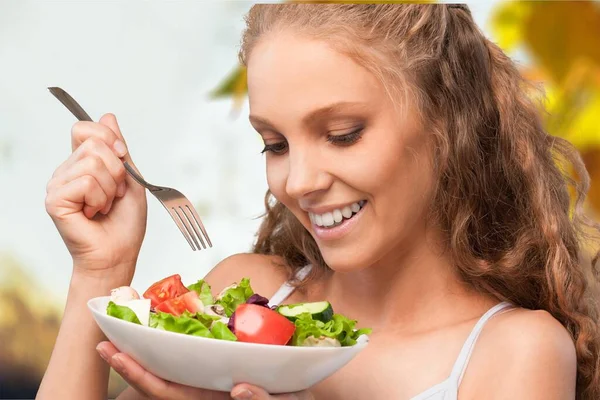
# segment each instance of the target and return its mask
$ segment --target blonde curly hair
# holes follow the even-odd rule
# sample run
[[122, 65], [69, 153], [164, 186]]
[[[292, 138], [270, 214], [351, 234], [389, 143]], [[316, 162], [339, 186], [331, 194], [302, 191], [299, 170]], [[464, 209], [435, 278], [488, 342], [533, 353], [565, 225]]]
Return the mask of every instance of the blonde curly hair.
[[[245, 64], [257, 40], [267, 33], [281, 29], [291, 29], [328, 41], [337, 49], [353, 58], [380, 79], [392, 97], [409, 96], [417, 105], [425, 125], [435, 138], [434, 155], [437, 184], [430, 217], [445, 234], [448, 252], [465, 282], [476, 289], [526, 308], [546, 310], [565, 326], [574, 340], [578, 359], [577, 399], [600, 399], [600, 342], [598, 310], [590, 289], [598, 280], [597, 270], [579, 259], [584, 239], [598, 246], [598, 226], [584, 216], [581, 207], [591, 182], [580, 156], [570, 143], [547, 133], [543, 128], [539, 108], [528, 94], [532, 88], [521, 76], [512, 61], [479, 30], [466, 6], [402, 4], [281, 4], [277, 5], [256, 5], [249, 11], [239, 59]], [[281, 256], [292, 271], [309, 263], [314, 264], [312, 279], [328, 269], [314, 240], [290, 211], [267, 192], [265, 218], [258, 233], [254, 252]], [[573, 169], [579, 178], [575, 182], [568, 173]], [[576, 200], [571, 202], [570, 189], [576, 193]], [[597, 253], [591, 265], [597, 264]]]

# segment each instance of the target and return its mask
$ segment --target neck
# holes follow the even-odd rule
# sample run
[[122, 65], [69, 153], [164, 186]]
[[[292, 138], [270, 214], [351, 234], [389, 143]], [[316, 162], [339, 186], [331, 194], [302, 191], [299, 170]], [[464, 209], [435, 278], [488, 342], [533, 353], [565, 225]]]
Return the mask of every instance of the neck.
[[369, 326], [379, 330], [383, 328], [412, 332], [431, 329], [453, 323], [459, 320], [469, 320], [491, 306], [495, 302], [490, 297], [473, 292], [460, 278], [457, 269], [453, 266], [448, 256], [443, 254], [432, 242], [421, 238], [411, 246], [409, 251], [394, 251], [387, 254], [375, 263], [367, 268], [357, 271], [331, 274], [328, 286], [328, 295], [339, 303], [340, 311], [347, 309], [352, 311], [349, 315], [360, 321], [360, 326]]

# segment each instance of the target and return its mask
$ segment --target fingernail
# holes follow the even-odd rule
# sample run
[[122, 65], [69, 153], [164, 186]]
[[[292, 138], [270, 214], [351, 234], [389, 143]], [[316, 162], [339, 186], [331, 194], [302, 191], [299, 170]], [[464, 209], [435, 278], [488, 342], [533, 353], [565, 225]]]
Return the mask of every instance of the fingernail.
[[113, 146], [119, 157], [123, 157], [126, 153], [127, 155], [127, 148], [125, 144], [125, 143], [120, 140], [117, 139], [114, 143]]
[[96, 349], [100, 356], [104, 361], [108, 363], [108, 357], [106, 353], [103, 349], [98, 346]]
[[241, 389], [243, 390], [232, 393], [232, 398], [235, 400], [251, 400], [253, 397], [253, 393], [247, 389]]
[[118, 373], [122, 375], [126, 375], [126, 373], [124, 365], [121, 357], [117, 354], [116, 354], [112, 357], [112, 361], [111, 365]]
[[122, 197], [125, 195], [126, 189], [126, 184], [125, 182], [121, 182], [118, 186], [117, 191], [117, 195], [118, 197]]

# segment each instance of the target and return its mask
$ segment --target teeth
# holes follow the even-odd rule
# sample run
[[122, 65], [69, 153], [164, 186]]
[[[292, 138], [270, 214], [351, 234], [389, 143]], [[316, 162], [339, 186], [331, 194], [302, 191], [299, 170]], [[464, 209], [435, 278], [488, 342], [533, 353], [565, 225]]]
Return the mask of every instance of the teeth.
[[344, 218], [350, 218], [352, 215], [352, 211], [350, 207], [349, 206], [345, 206], [342, 210], [341, 212]]
[[333, 218], [336, 224], [342, 221], [343, 217], [342, 212], [339, 210], [337, 209], [333, 211]]
[[314, 215], [314, 217], [316, 225], [321, 226], [323, 226], [322, 216], [320, 215]]
[[353, 203], [340, 209], [336, 209], [332, 211], [321, 214], [317, 214], [309, 213], [310, 222], [318, 226], [327, 227], [337, 226], [339, 224], [345, 219], [350, 219], [356, 213], [366, 204], [366, 200], [361, 200], [361, 201]]
[[323, 226], [327, 226], [326, 227], [330, 226], [334, 224], [334, 220], [333, 215], [331, 212], [327, 212], [322, 215], [322, 218]]

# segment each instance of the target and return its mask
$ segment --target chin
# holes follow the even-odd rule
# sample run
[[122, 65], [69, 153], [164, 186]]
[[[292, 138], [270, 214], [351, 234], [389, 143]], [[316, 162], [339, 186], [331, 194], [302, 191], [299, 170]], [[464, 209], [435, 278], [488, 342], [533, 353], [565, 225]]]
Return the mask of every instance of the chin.
[[322, 255], [325, 262], [333, 271], [340, 272], [349, 272], [362, 270], [372, 265], [375, 261], [375, 255], [372, 251], [371, 254], [363, 248], [355, 248], [353, 251], [344, 247], [340, 248], [321, 248]]

